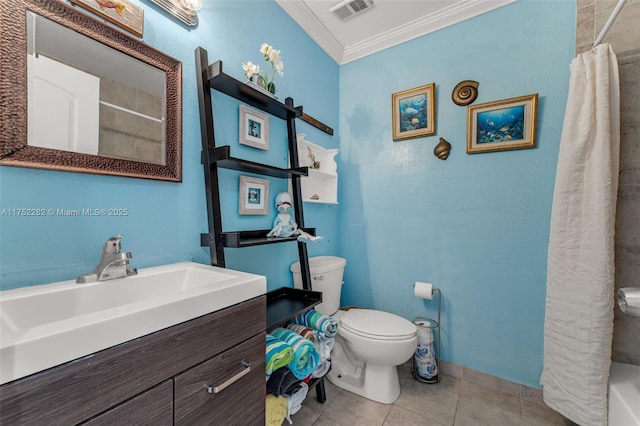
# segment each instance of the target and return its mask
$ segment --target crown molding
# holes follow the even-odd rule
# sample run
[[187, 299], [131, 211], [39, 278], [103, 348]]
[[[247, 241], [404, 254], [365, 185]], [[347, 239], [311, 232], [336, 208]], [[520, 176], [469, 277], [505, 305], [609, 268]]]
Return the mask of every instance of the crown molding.
[[401, 27], [397, 27], [355, 44], [346, 47], [343, 52], [341, 65], [364, 57], [411, 40], [456, 24], [511, 3], [517, 0], [500, 0], [494, 1], [472, 0], [459, 2], [440, 10], [436, 13], [418, 18]]
[[331, 57], [340, 65], [342, 62], [342, 58], [345, 48], [316, 16], [304, 1], [280, 0], [275, 1], [293, 20], [297, 22], [306, 33]]
[[436, 31], [459, 23], [492, 10], [511, 4], [518, 0], [469, 0], [459, 1], [435, 13], [418, 18], [400, 27], [394, 28], [362, 41], [348, 46], [343, 46], [316, 16], [304, 1], [275, 0], [302, 28], [308, 34], [315, 40], [317, 44], [340, 65], [356, 60]]

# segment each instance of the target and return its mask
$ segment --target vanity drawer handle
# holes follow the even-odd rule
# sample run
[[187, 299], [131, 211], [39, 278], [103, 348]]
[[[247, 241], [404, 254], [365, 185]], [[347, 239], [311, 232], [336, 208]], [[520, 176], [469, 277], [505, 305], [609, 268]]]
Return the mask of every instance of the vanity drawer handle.
[[209, 394], [215, 394], [220, 392], [240, 379], [246, 375], [251, 371], [250, 367], [251, 367], [249, 363], [245, 361], [242, 361], [241, 364], [244, 369], [229, 379], [218, 386], [210, 386], [205, 383], [205, 388]]
[[324, 275], [316, 275], [318, 276], [313, 276], [314, 281], [315, 280], [322, 281], [324, 280]]

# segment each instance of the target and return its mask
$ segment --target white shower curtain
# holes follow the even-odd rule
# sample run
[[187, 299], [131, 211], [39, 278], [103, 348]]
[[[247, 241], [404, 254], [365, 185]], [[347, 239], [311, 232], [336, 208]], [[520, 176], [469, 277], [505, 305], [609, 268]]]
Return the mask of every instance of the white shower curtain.
[[541, 381], [545, 403], [566, 417], [583, 426], [607, 426], [607, 390], [613, 330], [614, 278], [614, 236], [619, 160], [619, 87], [617, 59], [609, 44], [604, 44], [578, 56], [571, 62], [571, 78], [560, 147], [552, 211], [548, 258], [546, 305], [544, 332], [544, 365]]

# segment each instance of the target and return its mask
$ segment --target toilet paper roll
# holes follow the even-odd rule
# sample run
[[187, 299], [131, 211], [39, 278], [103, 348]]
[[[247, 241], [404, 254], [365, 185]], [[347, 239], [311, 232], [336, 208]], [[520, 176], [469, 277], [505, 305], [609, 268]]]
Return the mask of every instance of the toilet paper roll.
[[618, 304], [622, 312], [632, 315], [636, 316], [640, 316], [640, 287], [628, 287], [619, 289], [617, 294]]
[[433, 328], [437, 327], [437, 323], [431, 319], [418, 317], [418, 318], [414, 319], [414, 323], [417, 327], [417, 340], [418, 346], [432, 343], [434, 340]]
[[431, 283], [419, 282], [415, 282], [414, 287], [414, 295], [419, 298], [426, 299], [430, 300], [433, 299], [433, 286]]

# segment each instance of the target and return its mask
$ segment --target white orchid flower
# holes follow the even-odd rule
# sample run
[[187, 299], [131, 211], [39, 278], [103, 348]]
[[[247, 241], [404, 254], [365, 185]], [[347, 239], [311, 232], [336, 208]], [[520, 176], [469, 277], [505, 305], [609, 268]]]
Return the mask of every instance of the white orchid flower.
[[281, 60], [277, 62], [276, 61], [275, 66], [276, 72], [281, 76], [283, 76], [283, 71], [284, 65], [282, 61]]
[[250, 78], [255, 75], [258, 75], [262, 77], [263, 83], [265, 88], [275, 94], [275, 86], [274, 82], [275, 74], [278, 73], [281, 77], [283, 74], [284, 64], [280, 55], [280, 51], [275, 49], [270, 45], [266, 43], [262, 43], [260, 50], [265, 60], [270, 63], [272, 69], [271, 78], [269, 79], [266, 73], [264, 75], [260, 73], [260, 68], [251, 62], [243, 63], [243, 69], [245, 70], [245, 74]]
[[280, 55], [280, 51], [272, 48], [271, 50], [267, 52], [268, 57], [268, 61], [274, 63], [274, 64], [280, 61], [281, 61]]
[[252, 78], [255, 75], [259, 74], [260, 70], [260, 68], [258, 65], [254, 64], [250, 61], [247, 62], [247, 63], [242, 65], [246, 75], [248, 78]]

